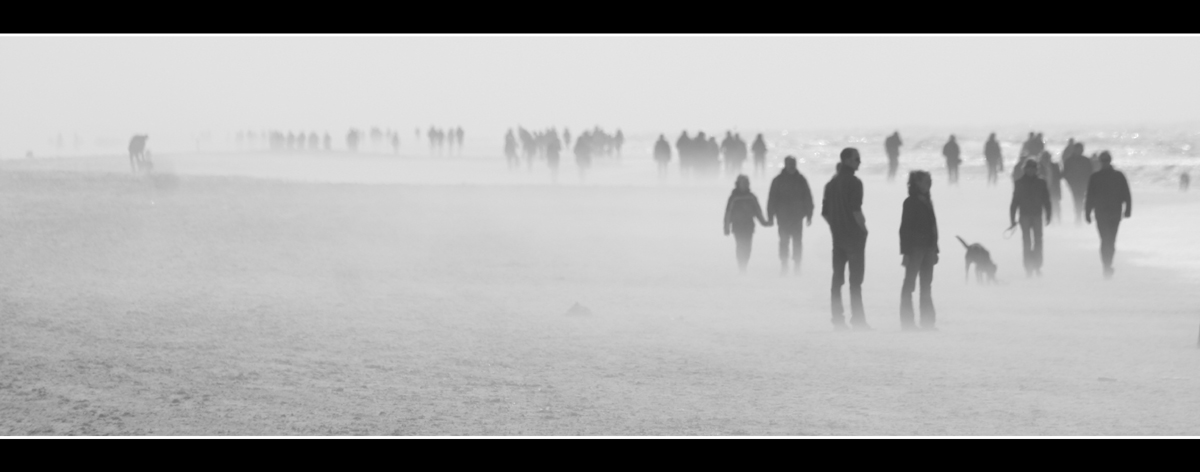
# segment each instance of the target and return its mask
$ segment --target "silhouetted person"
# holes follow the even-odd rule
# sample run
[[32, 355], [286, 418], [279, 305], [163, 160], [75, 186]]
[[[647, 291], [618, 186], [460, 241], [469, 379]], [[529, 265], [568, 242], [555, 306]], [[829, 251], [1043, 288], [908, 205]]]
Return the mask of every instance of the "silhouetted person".
[[831, 298], [832, 321], [836, 329], [846, 329], [841, 292], [841, 288], [845, 281], [845, 271], [848, 264], [850, 273], [851, 323], [856, 329], [870, 329], [866, 323], [862, 300], [861, 287], [864, 277], [867, 230], [862, 212], [863, 192], [862, 182], [854, 174], [861, 164], [860, 156], [856, 148], [845, 148], [841, 153], [836, 175], [825, 185], [822, 209], [822, 215], [830, 227], [833, 243], [832, 259], [833, 267]]
[[900, 251], [903, 256], [902, 264], [905, 268], [905, 276], [902, 286], [900, 315], [902, 329], [909, 330], [919, 329], [915, 323], [912, 297], [918, 278], [920, 282], [920, 329], [935, 330], [936, 314], [931, 295], [931, 288], [934, 266], [938, 261], [938, 234], [936, 218], [930, 195], [932, 176], [926, 171], [913, 171], [909, 173], [908, 188], [909, 197], [903, 202], [902, 219], [899, 232], [900, 236]]
[[590, 167], [592, 162], [590, 135], [586, 132], [576, 139], [576, 144], [573, 150], [576, 158], [576, 162], [578, 167], [581, 181], [584, 180], [586, 172]]
[[1023, 143], [1019, 154], [1017, 163], [1018, 167], [1023, 166], [1022, 162], [1029, 156], [1034, 155], [1033, 152], [1035, 136], [1035, 132], [1029, 132], [1027, 139]]
[[1027, 160], [1023, 166], [1024, 174], [1015, 184], [1010, 210], [1010, 222], [1013, 227], [1018, 224], [1017, 213], [1020, 212], [1019, 224], [1021, 228], [1025, 270], [1028, 277], [1036, 273], [1039, 277], [1043, 259], [1043, 218], [1048, 225], [1052, 216], [1052, 210], [1048, 187], [1043, 179], [1037, 177], [1038, 165], [1036, 161]]
[[[136, 173], [141, 168], [145, 168], [148, 160], [145, 150], [145, 144], [149, 135], [136, 135], [131, 138], [129, 147], [131, 171]], [[33, 156], [30, 152], [29, 156]]]
[[1061, 223], [1061, 187], [1062, 173], [1059, 164], [1052, 161], [1051, 152], [1043, 150], [1040, 157], [1039, 164], [1039, 177], [1043, 178], [1047, 183], [1050, 198], [1052, 205], [1052, 212], [1056, 220]]
[[768, 227], [772, 224], [764, 219], [761, 207], [755, 195], [750, 192], [750, 183], [748, 177], [740, 174], [736, 179], [734, 188], [727, 202], [724, 220], [724, 234], [728, 235], [732, 232], [736, 241], [736, 255], [740, 272], [744, 274], [746, 269], [751, 252], [753, 235], [755, 227], [754, 222], [755, 218], [764, 226]]
[[1179, 181], [1180, 191], [1187, 191], [1190, 186], [1190, 176], [1186, 171], [1180, 175]]
[[727, 131], [725, 136], [720, 143], [719, 151], [724, 156], [725, 172], [728, 174], [734, 174], [733, 169], [733, 163], [735, 160], [734, 153], [737, 151], [733, 150], [735, 146], [731, 131]]
[[308, 138], [308, 146], [310, 150], [320, 150], [320, 139], [318, 135], [314, 132], [310, 132]]
[[751, 147], [754, 161], [753, 164], [756, 174], [761, 175], [765, 173], [766, 165], [766, 161], [767, 147], [763, 139], [763, 135], [759, 133], [756, 138]]
[[1093, 164], [1084, 154], [1084, 143], [1076, 142], [1068, 157], [1063, 158], [1063, 177], [1066, 181], [1072, 194], [1075, 214], [1077, 223], [1081, 223], [1084, 211], [1085, 201], [1088, 182], [1094, 170]]
[[613, 141], [618, 158], [621, 156], [621, 151], [623, 144], [625, 140], [624, 136], [621, 130], [617, 128]]
[[814, 204], [811, 190], [806, 179], [796, 167], [796, 159], [788, 155], [784, 160], [784, 169], [772, 180], [767, 205], [767, 218], [772, 224], [778, 216], [779, 248], [779, 256], [781, 264], [781, 275], [786, 275], [790, 245], [794, 273], [799, 274], [802, 251], [802, 237], [804, 220], [811, 226]]
[[886, 152], [888, 159], [888, 180], [891, 181], [893, 180], [897, 171], [899, 162], [900, 148], [903, 144], [897, 130], [894, 133], [886, 138], [884, 143]]
[[550, 169], [553, 183], [557, 181], [557, 177], [560, 158], [560, 153], [562, 145], [556, 133], [552, 130], [548, 135], [545, 149], [548, 168]]
[[296, 148], [295, 137], [294, 132], [288, 132], [286, 136], [286, 149], [292, 150]]
[[1003, 159], [1000, 146], [996, 138], [995, 133], [991, 133], [985, 144], [984, 153], [987, 169], [987, 182], [991, 185], [995, 185], [998, 181], [999, 173], [1003, 171]]
[[568, 128], [564, 128], [564, 142], [566, 146], [570, 147], [571, 143], [571, 136], [570, 132]]
[[662, 180], [666, 178], [668, 164], [671, 158], [671, 149], [669, 143], [665, 140], [665, 136], [661, 134], [655, 144], [654, 151], [654, 156], [657, 166], [659, 179]]
[[323, 146], [324, 150], [329, 151], [331, 150], [332, 143], [331, 138], [327, 131], [323, 136]]
[[1105, 277], [1111, 277], [1113, 273], [1112, 262], [1115, 251], [1115, 241], [1123, 212], [1124, 218], [1130, 218], [1132, 205], [1130, 191], [1127, 180], [1123, 173], [1114, 169], [1111, 164], [1111, 156], [1107, 150], [1098, 155], [1102, 168], [1089, 177], [1085, 206], [1085, 219], [1090, 224], [1093, 210], [1096, 216], [1096, 224], [1101, 240], [1101, 256]]
[[951, 135], [948, 142], [944, 146], [942, 151], [945, 158], [948, 173], [949, 183], [953, 184], [957, 183], [959, 174], [958, 170], [961, 163], [960, 154], [960, 149], [957, 143], [954, 135]]
[[517, 151], [517, 142], [510, 127], [505, 137], [504, 154], [505, 152], [506, 161], [510, 169], [519, 167], [520, 160]]
[[689, 176], [689, 169], [692, 161], [691, 140], [685, 129], [677, 139], [676, 144], [676, 150], [679, 156], [680, 174], [683, 176]]
[[455, 140], [459, 150], [460, 155], [461, 153], [464, 140], [464, 130], [459, 125], [455, 131]]
[[347, 146], [350, 151], [357, 151], [357, 149], [360, 137], [358, 131], [353, 129], [348, 132], [346, 139]]
[[391, 137], [391, 144], [393, 148], [394, 153], [398, 153], [400, 145], [398, 134], [392, 134]]

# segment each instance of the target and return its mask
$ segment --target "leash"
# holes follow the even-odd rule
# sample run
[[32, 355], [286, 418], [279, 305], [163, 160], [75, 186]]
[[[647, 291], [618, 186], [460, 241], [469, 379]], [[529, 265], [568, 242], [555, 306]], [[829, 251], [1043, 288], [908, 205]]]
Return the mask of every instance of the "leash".
[[1015, 232], [1018, 225], [1019, 224], [1015, 223], [1012, 225], [1003, 232], [1003, 238], [1007, 240], [1008, 239], [1010, 239]]

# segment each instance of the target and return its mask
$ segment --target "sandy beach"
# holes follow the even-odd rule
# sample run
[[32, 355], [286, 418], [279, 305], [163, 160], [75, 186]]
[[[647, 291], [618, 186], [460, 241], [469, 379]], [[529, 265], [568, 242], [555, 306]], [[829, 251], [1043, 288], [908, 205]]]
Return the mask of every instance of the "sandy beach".
[[[720, 220], [732, 182], [658, 184], [648, 157], [628, 155], [623, 163], [597, 167], [594, 178], [580, 186], [573, 164], [564, 164], [558, 185], [550, 185], [542, 168], [509, 172], [500, 158], [449, 160], [368, 157], [333, 162], [324, 156], [300, 156], [281, 166], [279, 156], [228, 155], [218, 158], [165, 157], [157, 176], [130, 176], [127, 159], [116, 157], [0, 161], [0, 248], [0, 435], [1200, 435], [1199, 252], [1194, 246], [1200, 197], [1161, 185], [1134, 185], [1134, 216], [1121, 225], [1113, 280], [1102, 278], [1095, 227], [1073, 225], [1068, 194], [1064, 223], [1047, 227], [1044, 277], [1024, 278], [1019, 235], [1004, 240], [1011, 183], [986, 187], [977, 168], [964, 168], [960, 187], [946, 187], [944, 169], [932, 169], [942, 252], [933, 283], [940, 332], [910, 333], [899, 331], [900, 254], [897, 233], [905, 187], [868, 167], [863, 174], [868, 241], [864, 296], [870, 332], [834, 332], [829, 321], [830, 234], [819, 217], [805, 230], [802, 274], [779, 276], [775, 228], [758, 228], [748, 275], [737, 275], [732, 238], [721, 235]], [[999, 286], [963, 281], [963, 249], [954, 236], [986, 245], [999, 267]], [[832, 169], [803, 167], [818, 200]], [[751, 185], [765, 207], [771, 171]], [[591, 315], [566, 315], [575, 302], [591, 310]]]

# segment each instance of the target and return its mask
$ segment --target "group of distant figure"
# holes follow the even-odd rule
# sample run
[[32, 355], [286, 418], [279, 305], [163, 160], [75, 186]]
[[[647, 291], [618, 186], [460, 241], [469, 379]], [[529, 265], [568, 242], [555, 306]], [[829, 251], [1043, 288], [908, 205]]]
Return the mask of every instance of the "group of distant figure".
[[[1077, 217], [1091, 224], [1094, 216], [1101, 243], [1101, 262], [1104, 278], [1112, 278], [1116, 236], [1122, 219], [1131, 217], [1132, 198], [1125, 174], [1112, 168], [1112, 156], [1107, 150], [1094, 155], [1094, 161], [1083, 153], [1083, 144], [1071, 139], [1063, 151], [1062, 167], [1053, 162], [1039, 134], [1031, 133], [1019, 156], [1009, 213], [1012, 231], [1020, 226], [1026, 277], [1041, 276], [1043, 222], [1048, 225], [1059, 212], [1054, 195], [1061, 178], [1067, 181], [1075, 200]], [[836, 329], [868, 329], [862, 302], [861, 286], [864, 279], [864, 254], [868, 232], [862, 212], [863, 184], [855, 174], [862, 162], [857, 148], [844, 148], [840, 154], [835, 176], [826, 184], [820, 213], [829, 225], [833, 241], [831, 299], [832, 321]], [[765, 216], [746, 175], [738, 175], [724, 211], [724, 234], [735, 236], [738, 267], [744, 275], [751, 251], [755, 222], [768, 227], [779, 223], [781, 274], [787, 274], [790, 257], [794, 273], [800, 273], [802, 227], [811, 224], [815, 207], [812, 193], [793, 156], [787, 156], [781, 173], [771, 181]], [[938, 261], [938, 227], [931, 196], [932, 177], [927, 171], [916, 170], [909, 172], [907, 200], [903, 201], [899, 242], [905, 274], [901, 292], [900, 320], [903, 330], [935, 330], [936, 315], [931, 292], [933, 268]], [[976, 263], [976, 270], [990, 270], [994, 279], [995, 266], [982, 246], [959, 239], [967, 249], [967, 268]], [[993, 132], [985, 146], [990, 178], [1003, 168]], [[884, 141], [889, 160], [889, 179], [893, 177], [901, 141], [897, 132]], [[942, 149], [949, 169], [962, 163], [953, 135]], [[846, 282], [848, 267], [851, 318], [847, 327], [840, 289]], [[919, 323], [913, 305], [913, 292], [920, 286]], [[958, 182], [956, 169], [950, 171], [950, 183]]]
[[[430, 147], [431, 153], [436, 155], [449, 154], [453, 152], [456, 146], [460, 155], [464, 140], [464, 132], [461, 126], [445, 130], [431, 126], [428, 130], [426, 134]], [[418, 128], [416, 133], [419, 138], [420, 131]]]
[[[528, 169], [532, 171], [535, 159], [545, 159], [553, 180], [557, 180], [561, 151], [566, 147], [571, 147], [572, 138], [569, 129], [564, 128], [562, 139], [554, 127], [541, 131], [531, 131], [519, 126], [516, 133], [510, 127], [505, 136], [504, 153], [510, 169], [520, 168], [521, 155], [524, 155]], [[611, 135], [598, 126], [591, 130], [586, 130], [576, 138], [572, 149], [581, 180], [586, 179], [586, 172], [591, 168], [594, 157], [620, 157], [625, 138], [623, 133], [619, 128]]]
[[[333, 139], [329, 132], [319, 134], [314, 131], [302, 132], [270, 130], [259, 132], [251, 130], [241, 130], [236, 133], [235, 140], [238, 148], [254, 148], [265, 145], [269, 149], [275, 151], [333, 151]], [[349, 129], [345, 136], [345, 148], [352, 152], [357, 152], [369, 142], [372, 150], [389, 149], [398, 154], [401, 146], [400, 131], [373, 127], [368, 131], [355, 128]], [[433, 154], [437, 155], [452, 152], [456, 146], [461, 154], [464, 138], [464, 130], [460, 127], [444, 130], [430, 126], [427, 136]], [[418, 127], [415, 134], [418, 140], [422, 137]]]
[[[723, 162], [726, 175], [740, 173], [743, 165], [752, 150], [754, 155], [754, 165], [756, 172], [765, 172], [765, 158], [767, 149], [761, 134], [757, 136], [753, 145], [749, 147], [739, 134], [727, 131], [719, 145], [715, 137], [708, 136], [701, 130], [693, 137], [689, 137], [685, 129], [676, 140], [675, 148], [679, 158], [680, 174], [685, 177], [712, 177], [719, 174]], [[671, 157], [671, 148], [664, 135], [660, 135], [654, 147], [654, 158], [657, 164], [660, 179], [665, 178]]]

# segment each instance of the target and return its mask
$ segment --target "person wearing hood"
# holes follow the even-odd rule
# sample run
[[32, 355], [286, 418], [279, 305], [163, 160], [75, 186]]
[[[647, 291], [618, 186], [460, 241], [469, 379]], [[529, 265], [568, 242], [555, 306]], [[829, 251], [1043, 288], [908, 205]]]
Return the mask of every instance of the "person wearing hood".
[[806, 178], [800, 173], [796, 165], [797, 161], [793, 156], [787, 156], [784, 160], [784, 169], [772, 180], [767, 205], [767, 214], [768, 222], [774, 222], [777, 215], [779, 220], [778, 228], [780, 240], [779, 245], [779, 256], [781, 264], [781, 275], [786, 275], [788, 267], [789, 246], [791, 246], [794, 273], [799, 274], [802, 249], [802, 238], [803, 228], [802, 221], [807, 220], [807, 224], [811, 226], [814, 207], [812, 194]]
[[957, 143], [954, 135], [951, 135], [948, 142], [943, 146], [943, 154], [945, 158], [948, 172], [949, 184], [957, 184], [959, 174], [958, 169], [961, 162], [960, 155], [960, 149]]
[[1088, 184], [1085, 205], [1085, 220], [1090, 224], [1093, 211], [1095, 211], [1097, 228], [1101, 239], [1101, 256], [1105, 277], [1110, 278], [1113, 273], [1112, 263], [1115, 252], [1115, 238], [1124, 212], [1124, 218], [1131, 217], [1131, 195], [1127, 180], [1123, 173], [1114, 169], [1111, 164], [1111, 155], [1107, 150], [1098, 155], [1102, 168], [1090, 176]]
[[1026, 161], [1023, 167], [1024, 175], [1016, 181], [1010, 208], [1010, 226], [1018, 226], [1017, 212], [1021, 212], [1019, 222], [1021, 229], [1025, 270], [1028, 278], [1035, 273], [1040, 276], [1043, 257], [1042, 237], [1043, 217], [1047, 225], [1052, 219], [1052, 207], [1046, 182], [1037, 176], [1038, 163], [1031, 159]]
[[741, 273], [745, 274], [751, 252], [753, 235], [755, 227], [754, 222], [757, 218], [759, 223], [766, 227], [770, 227], [774, 224], [764, 219], [762, 210], [756, 196], [750, 192], [750, 181], [745, 175], [739, 175], [736, 179], [734, 188], [727, 202], [724, 219], [724, 233], [727, 237], [731, 232], [735, 236], [737, 261]]
[[[926, 171], [913, 171], [909, 173], [908, 186], [908, 196], [903, 205], [900, 229], [900, 251], [903, 257], [902, 264], [905, 268], [905, 276], [902, 287], [900, 316], [902, 330], [935, 330], [936, 315], [931, 294], [931, 287], [934, 266], [938, 261], [938, 233], [936, 219], [930, 195], [932, 176]], [[920, 326], [915, 323], [912, 297], [918, 278], [920, 282]]]
[[865, 245], [868, 233], [862, 212], [863, 188], [861, 180], [854, 175], [861, 163], [860, 153], [854, 148], [845, 148], [841, 152], [836, 174], [825, 186], [822, 207], [822, 216], [830, 226], [833, 244], [832, 256], [833, 268], [831, 299], [832, 322], [836, 330], [846, 329], [841, 289], [845, 282], [846, 265], [849, 266], [851, 309], [852, 313], [850, 323], [855, 329], [868, 330], [862, 300], [861, 288], [864, 277], [865, 259]]

